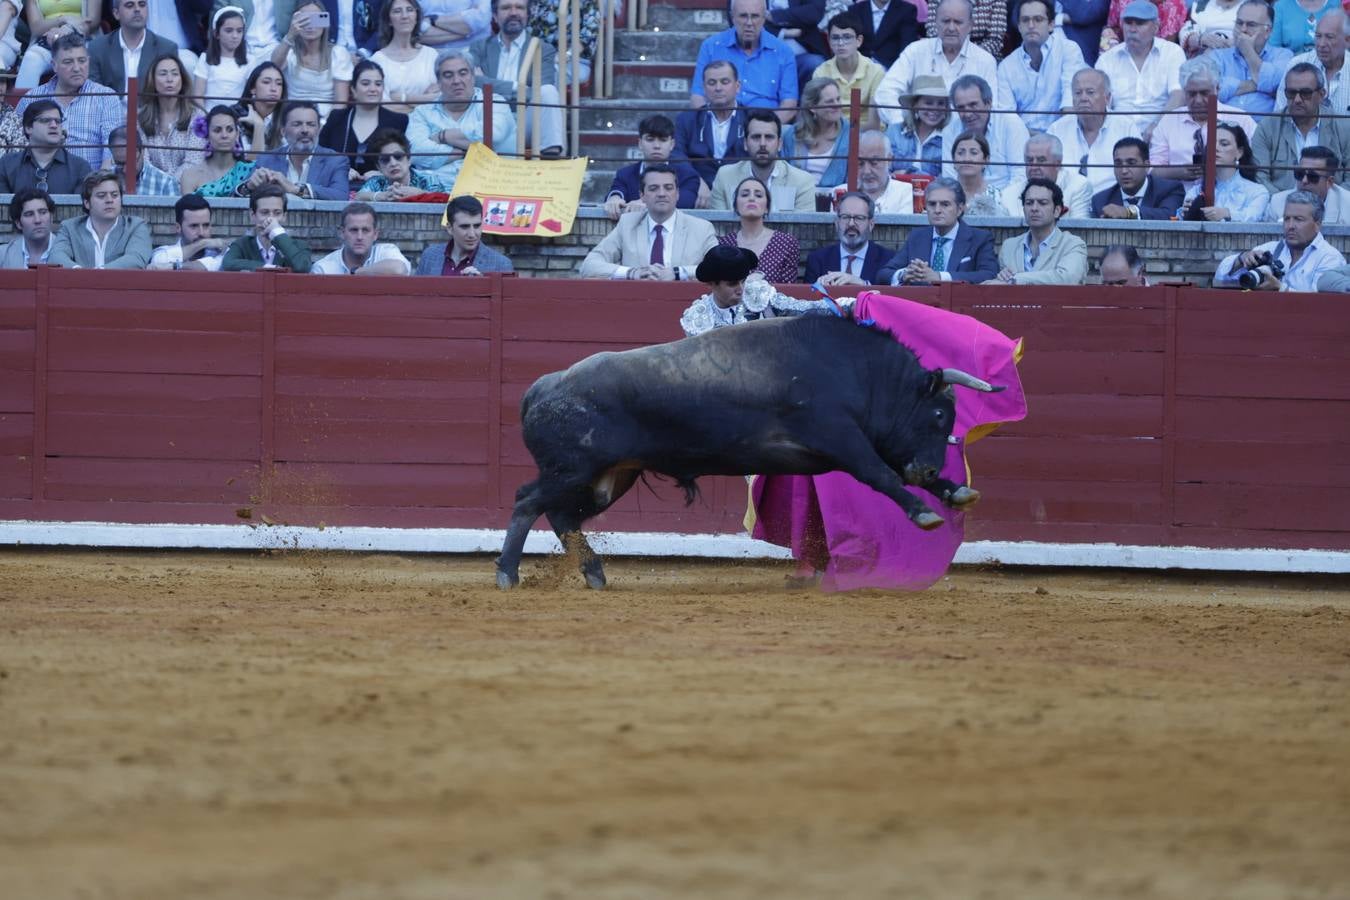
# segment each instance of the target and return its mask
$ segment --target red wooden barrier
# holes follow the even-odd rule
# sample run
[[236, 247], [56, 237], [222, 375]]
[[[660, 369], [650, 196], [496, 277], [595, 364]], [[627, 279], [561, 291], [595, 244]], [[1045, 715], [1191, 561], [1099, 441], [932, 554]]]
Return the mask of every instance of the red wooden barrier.
[[[597, 282], [511, 279], [322, 278], [293, 274], [117, 273], [42, 268], [9, 273], [0, 289], [0, 518], [63, 521], [221, 523], [248, 521], [404, 526], [503, 527], [515, 487], [533, 474], [519, 435], [518, 400], [534, 378], [600, 350], [674, 339], [692, 286]], [[905, 291], [907, 296], [973, 315], [1027, 342], [1022, 374], [1030, 400], [1029, 418], [972, 447], [971, 461], [985, 500], [968, 522], [971, 538], [1205, 546], [1350, 549], [1350, 467], [1342, 451], [1350, 430], [1350, 351], [1343, 340], [1343, 298], [1314, 295], [1256, 295], [1166, 287], [1147, 290], [1093, 287], [1032, 290], [950, 285]], [[746, 492], [740, 479], [706, 479], [703, 500], [686, 509], [673, 485], [634, 491], [601, 519], [600, 530], [739, 532]]]

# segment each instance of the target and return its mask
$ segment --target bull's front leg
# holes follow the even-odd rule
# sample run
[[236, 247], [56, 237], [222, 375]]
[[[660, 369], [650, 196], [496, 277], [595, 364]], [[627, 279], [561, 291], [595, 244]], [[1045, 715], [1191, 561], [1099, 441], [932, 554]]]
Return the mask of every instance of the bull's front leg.
[[839, 457], [848, 463], [841, 463], [840, 468], [862, 483], [889, 497], [903, 509], [909, 519], [922, 529], [931, 530], [941, 525], [944, 520], [921, 500], [907, 490], [903, 479], [877, 453], [871, 443], [861, 431], [853, 430], [836, 436], [844, 445]]
[[519, 585], [519, 565], [528, 532], [541, 513], [538, 494], [538, 480], [522, 486], [517, 493], [511, 520], [507, 530], [502, 552], [496, 561], [496, 581], [499, 588], [507, 591]]
[[959, 510], [964, 510], [974, 505], [981, 497], [980, 492], [966, 485], [960, 485], [942, 477], [938, 477], [922, 487], [938, 496], [946, 506]]

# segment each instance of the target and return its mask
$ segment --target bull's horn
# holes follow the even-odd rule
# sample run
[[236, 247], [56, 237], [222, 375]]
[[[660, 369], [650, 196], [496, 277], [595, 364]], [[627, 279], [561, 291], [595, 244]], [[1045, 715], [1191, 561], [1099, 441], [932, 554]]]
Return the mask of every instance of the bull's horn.
[[942, 373], [944, 382], [950, 384], [956, 384], [984, 392], [999, 392], [1005, 390], [1006, 386], [995, 386], [985, 381], [958, 369], [952, 368], [943, 368]]

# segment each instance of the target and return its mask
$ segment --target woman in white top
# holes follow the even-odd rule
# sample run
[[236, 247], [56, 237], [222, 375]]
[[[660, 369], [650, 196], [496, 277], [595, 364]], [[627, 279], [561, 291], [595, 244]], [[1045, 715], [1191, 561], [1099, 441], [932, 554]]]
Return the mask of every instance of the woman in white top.
[[328, 12], [318, 0], [310, 0], [297, 6], [285, 37], [272, 52], [271, 61], [285, 71], [290, 99], [316, 101], [320, 106], [320, 118], [326, 118], [333, 103], [347, 104], [353, 63], [350, 53], [343, 47], [329, 42], [329, 28], [322, 23], [328, 21]]
[[1237, 8], [1244, 0], [1196, 0], [1179, 35], [1180, 43], [1187, 56], [1191, 57], [1212, 49], [1223, 49], [1233, 46]]
[[244, 38], [245, 26], [243, 10], [238, 7], [224, 6], [213, 14], [207, 51], [199, 57], [193, 73], [194, 92], [199, 105], [208, 108], [223, 103], [231, 103], [242, 94], [244, 84], [252, 68]]
[[370, 57], [382, 67], [385, 80], [385, 107], [396, 112], [410, 113], [416, 103], [437, 100], [440, 96], [435, 71], [437, 50], [420, 43], [423, 13], [417, 0], [393, 0], [383, 5], [380, 12], [380, 49]]

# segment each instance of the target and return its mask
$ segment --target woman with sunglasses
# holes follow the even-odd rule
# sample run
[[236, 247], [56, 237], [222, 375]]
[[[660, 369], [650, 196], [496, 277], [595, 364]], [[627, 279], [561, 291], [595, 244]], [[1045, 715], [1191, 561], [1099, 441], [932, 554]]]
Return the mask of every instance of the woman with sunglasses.
[[1265, 217], [1271, 194], [1256, 181], [1256, 168], [1250, 144], [1242, 128], [1232, 122], [1221, 122], [1217, 125], [1215, 140], [1216, 182], [1213, 194], [1213, 204], [1209, 206], [1198, 206], [1202, 185], [1198, 184], [1188, 190], [1181, 210], [1182, 218], [1192, 220], [1245, 222], [1259, 222]]
[[391, 129], [378, 132], [371, 140], [370, 145], [377, 155], [379, 174], [367, 179], [356, 194], [356, 199], [367, 201], [396, 201], [424, 193], [449, 193], [453, 184], [433, 174], [418, 171], [411, 161], [411, 153], [409, 141], [401, 131]]
[[347, 156], [351, 160], [349, 176], [355, 190], [364, 181], [379, 174], [376, 158], [377, 151], [368, 144], [371, 137], [386, 130], [405, 132], [408, 124], [408, 116], [390, 109], [381, 104], [386, 90], [382, 66], [371, 60], [363, 60], [354, 67], [351, 80], [351, 103], [347, 107], [336, 109], [327, 117], [318, 139], [319, 144]]

